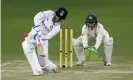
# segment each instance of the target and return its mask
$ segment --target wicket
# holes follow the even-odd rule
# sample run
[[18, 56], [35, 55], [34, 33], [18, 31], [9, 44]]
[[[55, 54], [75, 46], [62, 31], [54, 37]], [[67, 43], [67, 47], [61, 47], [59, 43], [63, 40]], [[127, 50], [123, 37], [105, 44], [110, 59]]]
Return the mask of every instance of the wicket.
[[[66, 28], [66, 27], [61, 28], [61, 30], [60, 30], [60, 68], [62, 68], [64, 66], [62, 65], [62, 61], [63, 59], [62, 59], [62, 56], [63, 56], [63, 31], [65, 31], [65, 68], [68, 68], [68, 57], [70, 58], [70, 62], [69, 64], [71, 69], [73, 67], [73, 47], [72, 47], [72, 39], [73, 39], [73, 29], [71, 27], [68, 27]], [[69, 46], [69, 49], [68, 49], [68, 46]], [[70, 55], [70, 57], [68, 55]], [[68, 51], [69, 50], [69, 51]], [[69, 53], [70, 53], [70, 54]]]

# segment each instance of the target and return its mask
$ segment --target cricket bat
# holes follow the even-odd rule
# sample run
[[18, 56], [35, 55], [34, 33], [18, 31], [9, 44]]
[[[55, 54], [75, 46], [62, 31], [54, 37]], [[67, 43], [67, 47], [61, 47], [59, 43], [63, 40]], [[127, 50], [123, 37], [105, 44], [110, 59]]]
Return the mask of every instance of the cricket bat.
[[40, 44], [36, 46], [37, 52], [37, 54], [43, 57], [47, 57], [46, 56], [44, 53], [44, 49], [42, 44]]

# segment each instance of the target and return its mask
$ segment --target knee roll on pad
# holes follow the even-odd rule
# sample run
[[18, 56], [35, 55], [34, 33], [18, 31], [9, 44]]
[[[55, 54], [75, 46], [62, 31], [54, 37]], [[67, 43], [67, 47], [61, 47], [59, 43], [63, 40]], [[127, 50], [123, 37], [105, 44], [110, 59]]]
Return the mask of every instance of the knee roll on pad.
[[74, 44], [73, 42], [73, 47], [82, 47], [84, 46], [80, 44], [75, 42]]
[[80, 44], [77, 44], [76, 39], [73, 38], [72, 43], [73, 41], [73, 46], [76, 47]]
[[25, 55], [28, 53], [35, 51], [35, 49], [33, 45], [31, 43], [31, 45], [24, 41], [22, 44], [23, 50]]
[[72, 42], [74, 46], [76, 40], [75, 40], [73, 37]]
[[114, 37], [109, 37], [111, 38], [106, 38], [104, 41], [104, 45], [109, 46], [113, 44], [114, 43], [113, 38]]
[[72, 43], [73, 41], [73, 46], [76, 47], [80, 47], [78, 46], [82, 47], [82, 39], [83, 38], [79, 37], [76, 39], [73, 38]]

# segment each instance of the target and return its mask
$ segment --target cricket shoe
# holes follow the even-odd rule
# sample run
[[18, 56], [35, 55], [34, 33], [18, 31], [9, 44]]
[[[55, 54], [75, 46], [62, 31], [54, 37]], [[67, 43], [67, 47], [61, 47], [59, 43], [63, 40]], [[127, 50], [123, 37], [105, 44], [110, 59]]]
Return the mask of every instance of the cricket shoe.
[[50, 70], [44, 67], [42, 67], [42, 70], [45, 72], [52, 72], [56, 73], [59, 72], [58, 68], [54, 68]]
[[41, 71], [35, 71], [34, 73], [33, 71], [33, 76], [40, 76], [44, 73]]
[[51, 70], [55, 73], [59, 72], [58, 68], [56, 68]]
[[111, 62], [105, 62], [104, 65], [107, 66], [111, 66]]
[[78, 62], [77, 61], [76, 66], [85, 66], [87, 64], [84, 62]]

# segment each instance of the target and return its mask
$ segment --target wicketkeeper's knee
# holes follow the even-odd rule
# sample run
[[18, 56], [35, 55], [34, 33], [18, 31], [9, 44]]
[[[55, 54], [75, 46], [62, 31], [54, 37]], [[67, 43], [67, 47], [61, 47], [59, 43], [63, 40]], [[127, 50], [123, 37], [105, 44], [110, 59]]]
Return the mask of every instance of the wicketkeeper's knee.
[[113, 42], [113, 37], [109, 37], [111, 38], [106, 38], [104, 41], [104, 45], [109, 46], [109, 45], [113, 45], [114, 41]]

